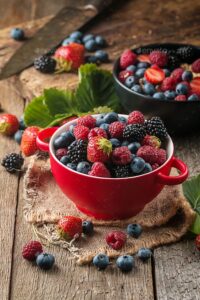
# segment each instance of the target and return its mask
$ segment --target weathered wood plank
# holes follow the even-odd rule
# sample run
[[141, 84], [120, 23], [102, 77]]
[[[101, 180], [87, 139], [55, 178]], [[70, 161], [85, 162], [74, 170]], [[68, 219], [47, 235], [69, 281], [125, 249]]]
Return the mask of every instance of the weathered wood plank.
[[[0, 267], [0, 299], [4, 300], [8, 299], [10, 282], [10, 278], [12, 267], [12, 261], [13, 241], [14, 237], [15, 223], [17, 200], [17, 195], [18, 183], [19, 179], [17, 175], [12, 175], [8, 173], [1, 167], [0, 170], [0, 213], [0, 233], [1, 237], [0, 250], [0, 255], [3, 259], [1, 260]], [[23, 111], [23, 101], [19, 101], [19, 93], [17, 89], [15, 83], [17, 81], [13, 78], [12, 80], [8, 80], [5, 82], [0, 82], [0, 88], [1, 92], [0, 101], [2, 107], [5, 111], [13, 113], [20, 117]], [[7, 154], [11, 152], [18, 152], [19, 149], [15, 142], [9, 138], [1, 136], [0, 155], [0, 160]]]

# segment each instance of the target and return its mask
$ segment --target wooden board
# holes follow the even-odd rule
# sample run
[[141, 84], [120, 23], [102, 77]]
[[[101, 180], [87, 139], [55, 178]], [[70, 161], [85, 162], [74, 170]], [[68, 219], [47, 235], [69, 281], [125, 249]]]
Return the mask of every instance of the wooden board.
[[[1, 191], [0, 202], [1, 220], [0, 218], [1, 237], [0, 254], [4, 259], [0, 266], [1, 281], [0, 292], [0, 299], [11, 299], [15, 300], [28, 299], [46, 299], [50, 300], [59, 299], [141, 299], [145, 300], [156, 299], [162, 300], [169, 299], [199, 299], [199, 287], [200, 279], [199, 272], [198, 255], [194, 253], [193, 242], [184, 241], [171, 246], [160, 248], [154, 251], [154, 262], [138, 265], [135, 272], [123, 276], [114, 266], [105, 272], [98, 272], [92, 267], [79, 267], [71, 260], [66, 252], [56, 247], [52, 247], [46, 250], [55, 254], [57, 267], [48, 273], [42, 272], [30, 264], [21, 259], [21, 249], [23, 244], [34, 237], [31, 228], [23, 221], [22, 209], [23, 205], [22, 188], [22, 179], [21, 177], [18, 191], [18, 178], [5, 172], [1, 169], [1, 176], [0, 187]], [[116, 58], [124, 48], [155, 42], [189, 42], [199, 44], [199, 22], [200, 2], [195, 0], [192, 6], [190, 1], [175, 1], [159, 2], [151, 0], [144, 1], [136, 0], [118, 4], [116, 8], [105, 14], [91, 27], [90, 32], [101, 34], [107, 38], [109, 43], [109, 53], [112, 60]], [[44, 87], [56, 86], [58, 87], [75, 86], [78, 77], [74, 74], [50, 75], [43, 75], [30, 68], [19, 75], [0, 83], [1, 93], [0, 102], [4, 110], [21, 115], [24, 106], [34, 95], [39, 95]], [[200, 137], [196, 136], [182, 140], [182, 138], [175, 141], [177, 151], [180, 157], [187, 161], [193, 174], [200, 172], [199, 155]], [[1, 46], [0, 51], [0, 66], [1, 68], [21, 44], [10, 40], [8, 36], [10, 28], [0, 31]], [[16, 151], [17, 147], [15, 143], [9, 139], [1, 137], [0, 154], [1, 158], [8, 152]], [[22, 25], [30, 36], [49, 19], [45, 18], [36, 22], [30, 22]], [[104, 67], [111, 69], [112, 63]]]

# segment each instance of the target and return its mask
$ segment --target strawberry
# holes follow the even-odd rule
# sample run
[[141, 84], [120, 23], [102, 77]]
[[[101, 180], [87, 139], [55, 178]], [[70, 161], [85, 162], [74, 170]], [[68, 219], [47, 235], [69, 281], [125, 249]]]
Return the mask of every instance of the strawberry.
[[87, 150], [87, 159], [91, 162], [105, 162], [109, 160], [111, 152], [112, 152], [112, 145], [110, 141], [100, 136], [96, 136], [96, 137], [90, 139], [88, 143]]
[[168, 61], [168, 57], [167, 53], [163, 52], [164, 51], [154, 50], [156, 51], [152, 51], [149, 56], [150, 61], [152, 64], [156, 64], [160, 67], [163, 67], [167, 65]]
[[59, 47], [56, 51], [54, 55], [54, 57], [56, 60], [58, 64], [58, 71], [67, 71], [65, 72], [75, 69], [75, 70], [78, 69], [84, 62], [84, 50], [85, 50], [84, 46], [76, 43], [71, 43], [70, 45], [64, 46]]
[[74, 135], [77, 141], [79, 139], [82, 140], [87, 140], [88, 138], [89, 131], [90, 131], [88, 127], [82, 125], [78, 125], [74, 127], [73, 132]]
[[137, 56], [135, 53], [130, 50], [126, 50], [121, 54], [120, 61], [120, 68], [123, 69], [127, 68], [130, 65], [134, 64], [136, 62]]
[[130, 163], [132, 159], [132, 155], [130, 151], [127, 146], [120, 146], [122, 147], [117, 147], [117, 148], [113, 150], [112, 155], [112, 162], [117, 165], [125, 165]]
[[184, 71], [184, 69], [182, 68], [178, 68], [174, 70], [173, 70], [170, 76], [174, 79], [176, 83], [178, 83], [182, 81], [182, 75]]
[[124, 232], [120, 231], [112, 231], [108, 233], [106, 237], [106, 241], [109, 246], [115, 250], [119, 250], [120, 249], [125, 245], [127, 238], [126, 234]]
[[200, 59], [198, 59], [192, 63], [192, 71], [195, 73], [200, 73]]
[[24, 132], [22, 136], [21, 145], [20, 144], [21, 150], [25, 156], [30, 156], [32, 155], [38, 150], [36, 142], [37, 135], [39, 131], [39, 128], [35, 126], [30, 126], [32, 127], [27, 127]]
[[99, 162], [95, 162], [92, 166], [91, 171], [87, 174], [91, 176], [104, 177], [110, 178], [111, 176], [110, 172], [103, 163]]
[[168, 77], [164, 79], [161, 85], [161, 89], [163, 92], [169, 90], [171, 91], [175, 89], [176, 85], [176, 80], [175, 82], [174, 78], [170, 77]]
[[90, 129], [95, 127], [96, 123], [96, 119], [90, 115], [85, 115], [87, 116], [80, 117], [77, 121], [77, 125], [82, 125], [87, 127], [90, 128]]
[[161, 144], [161, 142], [159, 138], [155, 136], [147, 135], [146, 135], [142, 142], [142, 145], [147, 145], [151, 146], [155, 148], [160, 148]]
[[19, 122], [15, 115], [9, 114], [1, 114], [0, 117], [0, 132], [6, 135], [10, 136], [14, 134], [19, 128]]
[[137, 60], [140, 62], [145, 62], [150, 63], [149, 55], [147, 54], [140, 54], [139, 56], [138, 54]]
[[196, 248], [200, 251], [200, 235], [197, 235], [195, 241]]
[[97, 127], [93, 128], [92, 128], [89, 133], [88, 136], [89, 141], [90, 139], [95, 137], [97, 136], [100, 136], [106, 138], [107, 140], [107, 134], [105, 130], [101, 128]]
[[124, 70], [122, 71], [118, 74], [118, 78], [120, 82], [124, 83], [127, 77], [131, 76], [132, 74], [133, 76], [133, 72], [128, 70]]
[[131, 112], [128, 116], [128, 118], [127, 123], [130, 124], [144, 124], [145, 118], [144, 120], [144, 115], [139, 111], [135, 111]]
[[151, 67], [146, 70], [144, 75], [147, 81], [153, 84], [157, 84], [162, 82], [164, 80], [165, 76], [165, 74], [163, 70], [159, 68], [153, 67], [153, 68]]
[[123, 131], [126, 126], [125, 124], [118, 121], [114, 122], [109, 125], [109, 133], [112, 138], [122, 138], [123, 134]]
[[37, 255], [38, 255], [43, 252], [42, 246], [40, 242], [38, 241], [31, 241], [29, 242], [25, 245], [24, 246], [22, 250], [22, 254], [23, 258], [28, 260], [30, 261], [34, 261], [36, 259]]
[[200, 96], [200, 77], [196, 77], [190, 82], [191, 92], [193, 94], [198, 94], [196, 95]]
[[61, 237], [67, 240], [73, 239], [75, 236], [80, 237], [82, 233], [82, 221], [80, 218], [73, 216], [63, 216], [58, 222], [58, 227], [57, 225], [58, 231]]

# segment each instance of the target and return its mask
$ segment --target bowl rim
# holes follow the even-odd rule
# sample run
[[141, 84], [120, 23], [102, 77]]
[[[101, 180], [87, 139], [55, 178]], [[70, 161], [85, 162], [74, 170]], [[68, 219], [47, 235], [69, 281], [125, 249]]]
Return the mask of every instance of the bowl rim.
[[[118, 178], [101, 177], [93, 176], [75, 171], [69, 168], [60, 162], [55, 155], [54, 150], [53, 143], [56, 137], [70, 127], [68, 126], [75, 124], [78, 118], [76, 118], [66, 123], [57, 129], [51, 137], [49, 143], [49, 153], [58, 164], [69, 171], [78, 175], [93, 179], [97, 179], [101, 180], [110, 181], [115, 180], [113, 181], [126, 180], [132, 180], [134, 179], [143, 177], [148, 176], [151, 174], [157, 173], [160, 170], [166, 165], [167, 165], [172, 158], [174, 154], [174, 145], [172, 140], [170, 136], [168, 134], [167, 139], [167, 150], [168, 157], [165, 163], [163, 164], [158, 168], [147, 173], [130, 177]], [[122, 114], [118, 114], [118, 116], [121, 116], [127, 118], [128, 115]], [[94, 114], [93, 117], [97, 117], [101, 114]]]
[[[141, 94], [132, 90], [127, 87], [121, 82], [119, 80], [117, 76], [117, 71], [119, 67], [119, 63], [120, 57], [118, 57], [114, 62], [112, 71], [113, 77], [117, 84], [131, 94], [139, 96], [149, 101], [151, 101], [150, 100], [154, 102], [157, 101], [163, 103], [176, 103], [176, 105], [188, 105], [188, 102], [191, 106], [191, 103], [200, 103], [200, 100], [186, 101], [177, 101], [166, 99], [167, 100], [155, 99], [151, 96], [145, 95], [146, 94]], [[161, 43], [157, 44], [156, 43], [152, 44], [148, 44], [135, 48], [130, 49], [133, 51], [135, 51], [141, 48], [154, 47], [163, 47], [172, 46], [183, 47], [190, 46], [200, 51], [200, 47], [191, 44], [173, 43]]]

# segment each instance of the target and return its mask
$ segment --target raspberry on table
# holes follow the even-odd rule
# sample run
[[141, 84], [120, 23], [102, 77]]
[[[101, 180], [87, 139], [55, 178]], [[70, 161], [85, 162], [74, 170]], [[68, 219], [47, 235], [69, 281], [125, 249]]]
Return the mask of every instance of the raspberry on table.
[[31, 261], [35, 260], [37, 256], [38, 255], [43, 252], [42, 246], [40, 242], [38, 241], [31, 241], [29, 242], [25, 245], [24, 246], [22, 250], [22, 254], [23, 258], [28, 260]]
[[127, 238], [125, 233], [121, 231], [113, 231], [109, 232], [106, 236], [106, 241], [109, 246], [115, 250], [119, 250], [120, 249], [125, 245], [126, 241]]

